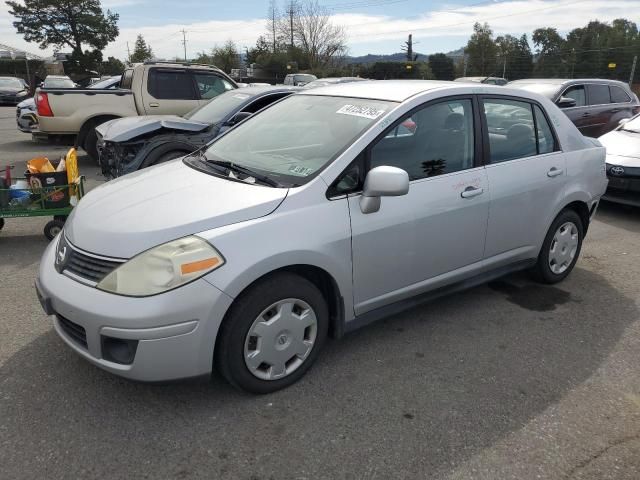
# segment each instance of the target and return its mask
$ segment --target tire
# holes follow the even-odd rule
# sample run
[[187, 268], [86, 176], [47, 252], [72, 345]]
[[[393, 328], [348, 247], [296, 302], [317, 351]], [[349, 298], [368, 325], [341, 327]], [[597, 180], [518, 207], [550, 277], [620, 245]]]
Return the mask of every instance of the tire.
[[[302, 377], [316, 359], [326, 340], [328, 328], [328, 307], [322, 294], [314, 284], [302, 277], [291, 273], [281, 272], [270, 276], [251, 287], [234, 301], [221, 326], [215, 348], [215, 367], [230, 384], [244, 391], [260, 394], [270, 393], [290, 386]], [[294, 309], [288, 310], [290, 304]]]
[[5, 224], [5, 222], [4, 218], [0, 218], [0, 230], [2, 230]]
[[161, 147], [154, 150], [150, 152], [141, 164], [140, 169], [159, 164], [175, 159], [188, 154], [190, 151], [183, 148], [174, 148], [170, 146], [168, 147]]
[[584, 236], [584, 227], [580, 217], [574, 210], [563, 210], [554, 220], [547, 233], [535, 266], [532, 271], [536, 280], [542, 283], [555, 284], [565, 279], [572, 271], [579, 257]]
[[99, 163], [99, 158], [97, 144], [97, 134], [95, 130], [96, 124], [91, 123], [89, 127], [83, 142], [83, 147], [86, 152], [91, 159], [97, 163]]
[[44, 230], [44, 234], [49, 241], [53, 240], [58, 233], [62, 230], [64, 226], [64, 222], [58, 219], [55, 219], [50, 221], [45, 225]]

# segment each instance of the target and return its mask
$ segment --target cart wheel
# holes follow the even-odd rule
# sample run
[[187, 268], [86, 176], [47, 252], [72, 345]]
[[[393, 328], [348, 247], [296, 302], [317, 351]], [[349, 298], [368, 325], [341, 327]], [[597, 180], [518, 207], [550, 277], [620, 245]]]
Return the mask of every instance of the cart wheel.
[[64, 226], [64, 222], [58, 219], [55, 219], [50, 221], [45, 225], [44, 230], [44, 235], [48, 238], [46, 239], [52, 240], [57, 234], [61, 232]]

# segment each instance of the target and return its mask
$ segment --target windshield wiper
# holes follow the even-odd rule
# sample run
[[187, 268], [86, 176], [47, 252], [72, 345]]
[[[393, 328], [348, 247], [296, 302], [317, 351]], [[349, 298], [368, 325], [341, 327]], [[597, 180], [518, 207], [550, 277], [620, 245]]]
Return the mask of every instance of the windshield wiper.
[[206, 163], [217, 165], [224, 167], [231, 171], [239, 172], [258, 181], [273, 187], [279, 187], [282, 185], [275, 180], [265, 175], [256, 172], [246, 167], [241, 166], [232, 162], [224, 160], [218, 160], [206, 158], [203, 154], [201, 157], [205, 158]]

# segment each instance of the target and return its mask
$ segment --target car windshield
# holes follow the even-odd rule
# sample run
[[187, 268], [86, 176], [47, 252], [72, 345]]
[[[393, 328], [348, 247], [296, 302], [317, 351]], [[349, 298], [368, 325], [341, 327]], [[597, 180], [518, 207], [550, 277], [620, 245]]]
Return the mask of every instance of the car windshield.
[[627, 122], [622, 125], [621, 130], [628, 131], [636, 133], [640, 133], [640, 116], [636, 116]]
[[98, 81], [88, 86], [87, 88], [92, 89], [102, 89], [115, 88], [115, 84], [116, 86], [118, 82], [118, 79], [110, 78], [104, 80]]
[[308, 74], [298, 74], [294, 76], [295, 83], [296, 82], [310, 82], [315, 80], [318, 78], [314, 75]]
[[45, 79], [44, 84], [44, 88], [75, 88], [75, 85], [73, 81], [69, 79], [59, 78], [53, 78], [55, 79], [48, 78], [50, 79]]
[[393, 108], [393, 102], [343, 97], [304, 95], [293, 95], [255, 116], [250, 118], [211, 144], [204, 154], [207, 160], [230, 162], [268, 177], [281, 185], [296, 186], [306, 183], [332, 161], [379, 118]]
[[14, 78], [0, 78], [0, 88], [24, 88], [24, 86], [22, 82], [18, 79]]
[[540, 94], [552, 100], [554, 99], [558, 92], [560, 87], [558, 84], [548, 83], [509, 83], [508, 86], [514, 88], [521, 89]]
[[251, 98], [251, 94], [242, 93], [237, 90], [230, 90], [215, 97], [207, 103], [191, 111], [184, 115], [185, 119], [211, 124], [217, 123], [223, 120], [228, 114], [236, 109], [241, 105], [245, 103]]

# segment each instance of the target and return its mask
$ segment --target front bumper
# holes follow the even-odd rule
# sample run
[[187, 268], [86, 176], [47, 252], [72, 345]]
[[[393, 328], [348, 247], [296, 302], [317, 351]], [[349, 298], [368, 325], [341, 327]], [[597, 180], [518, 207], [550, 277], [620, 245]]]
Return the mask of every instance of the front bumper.
[[[127, 297], [111, 294], [83, 284], [57, 272], [54, 267], [54, 254], [57, 241], [52, 241], [46, 249], [41, 262], [36, 288], [46, 313], [54, 315], [54, 329], [68, 346], [91, 363], [112, 373], [135, 380], [146, 381], [165, 381], [210, 374], [213, 364], [213, 350], [220, 323], [233, 299], [202, 279], [163, 294], [141, 298]], [[136, 341], [135, 355], [129, 365], [110, 360], [105, 349], [105, 338]]]
[[620, 174], [613, 173], [611, 168], [622, 168], [620, 166], [607, 164], [607, 176], [609, 181], [606, 193], [602, 198], [607, 201], [634, 206], [640, 206], [640, 167], [622, 167], [624, 171]]
[[37, 131], [38, 127], [38, 123], [37, 116], [35, 111], [27, 110], [18, 111], [18, 114], [16, 118], [17, 126], [19, 130], [25, 133], [33, 133]]

